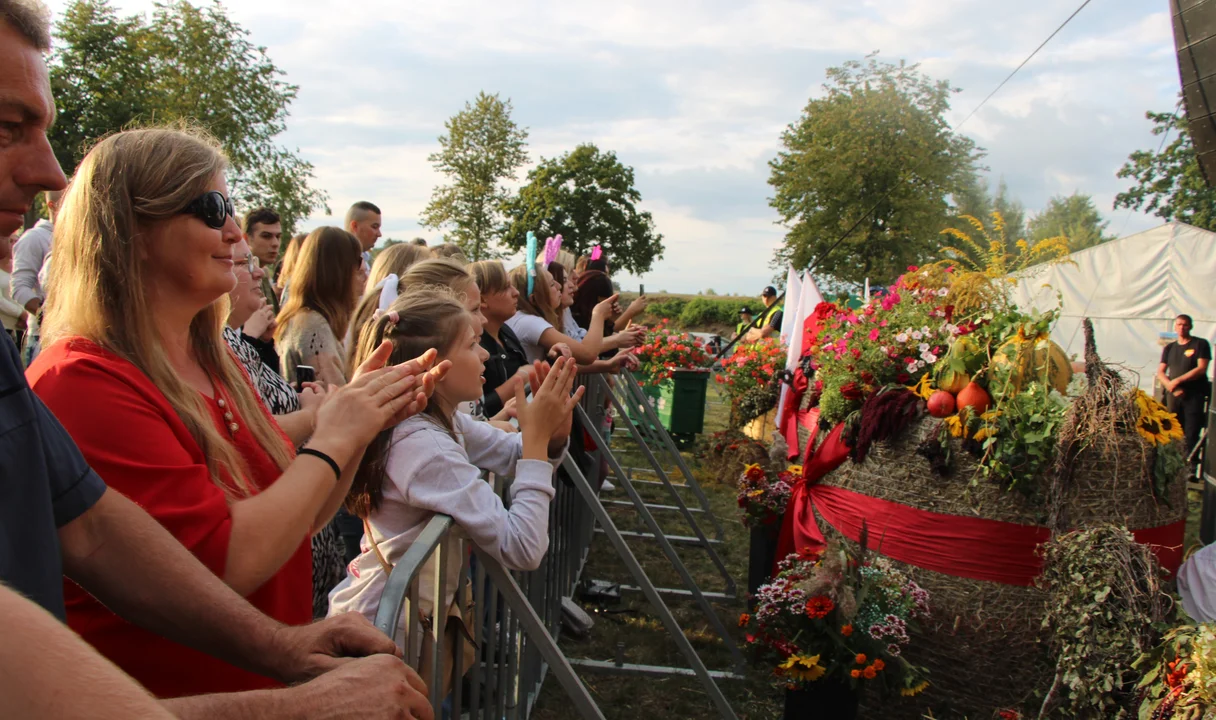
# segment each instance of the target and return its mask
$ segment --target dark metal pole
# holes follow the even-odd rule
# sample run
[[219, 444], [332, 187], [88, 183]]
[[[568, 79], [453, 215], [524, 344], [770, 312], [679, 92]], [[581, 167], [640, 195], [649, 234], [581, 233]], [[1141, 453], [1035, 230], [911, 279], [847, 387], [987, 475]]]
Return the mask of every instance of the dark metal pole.
[[[706, 369], [712, 368], [724, 355], [748, 333], [766, 313], [761, 313], [752, 319], [750, 324], [734, 337], [713, 359]], [[785, 292], [782, 292], [774, 302], [774, 305], [783, 301], [785, 297]], [[765, 312], [772, 306], [765, 306]]]

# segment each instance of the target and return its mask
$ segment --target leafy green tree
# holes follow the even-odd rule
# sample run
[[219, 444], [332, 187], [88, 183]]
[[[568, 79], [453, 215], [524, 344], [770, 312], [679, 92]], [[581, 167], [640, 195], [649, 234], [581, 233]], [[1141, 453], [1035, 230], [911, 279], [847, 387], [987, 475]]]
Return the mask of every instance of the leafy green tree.
[[228, 177], [232, 198], [239, 207], [270, 206], [282, 215], [285, 236], [291, 235], [300, 219], [325, 206], [326, 194], [310, 185], [315, 180], [312, 165], [274, 141], [285, 128], [289, 107], [299, 88], [282, 80], [283, 72], [276, 67], [263, 49], [250, 43], [248, 31], [230, 19], [218, 1], [200, 8], [182, 0], [156, 4], [150, 19], [142, 15], [120, 16], [108, 0], [77, 0], [68, 6], [56, 29], [55, 51], [49, 66], [59, 115], [51, 133], [52, 146], [65, 172], [72, 173], [91, 143], [110, 133], [127, 128], [185, 120], [205, 128], [223, 145], [231, 163]]
[[770, 201], [788, 230], [783, 247], [776, 252], [776, 265], [804, 266], [821, 256], [841, 236], [860, 220], [856, 229], [816, 267], [816, 272], [858, 284], [867, 277], [878, 283], [889, 282], [909, 265], [931, 258], [942, 244], [939, 232], [949, 222], [949, 198], [973, 174], [981, 153], [970, 139], [952, 132], [945, 118], [952, 90], [946, 81], [935, 81], [919, 72], [916, 65], [885, 63], [870, 55], [865, 63], [852, 61], [828, 70], [824, 96], [809, 101], [801, 117], [781, 135], [782, 150], [770, 164], [774, 196]]
[[1167, 221], [1175, 220], [1209, 230], [1216, 230], [1216, 190], [1208, 186], [1199, 167], [1185, 118], [1177, 113], [1156, 113], [1149, 111], [1145, 116], [1155, 124], [1151, 132], [1156, 136], [1177, 131], [1175, 139], [1159, 151], [1138, 150], [1130, 155], [1127, 163], [1118, 171], [1117, 177], [1134, 179], [1136, 186], [1116, 196], [1114, 207], [1145, 211], [1156, 215]]
[[422, 225], [433, 228], [451, 226], [450, 237], [474, 261], [493, 256], [493, 237], [501, 222], [501, 210], [511, 196], [503, 181], [516, 179], [516, 170], [527, 162], [526, 144], [527, 130], [518, 126], [511, 118], [512, 106], [510, 101], [481, 91], [472, 103], [466, 103], [464, 109], [445, 122], [446, 134], [439, 137], [440, 151], [429, 156], [428, 160], [451, 180], [451, 184], [435, 188], [430, 202], [421, 215]]
[[[1025, 207], [1020, 201], [1012, 197], [1003, 178], [999, 180], [996, 193], [992, 194], [987, 182], [977, 174], [966, 180], [962, 189], [953, 193], [955, 206], [953, 211], [956, 216], [968, 215], [977, 218], [991, 230], [993, 225], [992, 213], [997, 211], [1005, 222], [1007, 242], [1012, 246], [1027, 235], [1027, 229]], [[956, 219], [953, 224], [966, 232], [970, 232], [972, 228], [967, 222]]]
[[540, 239], [559, 234], [563, 235], [563, 247], [577, 254], [587, 254], [593, 245], [601, 245], [614, 268], [624, 269], [636, 275], [648, 271], [656, 260], [661, 259], [664, 248], [661, 234], [656, 233], [651, 213], [636, 209], [642, 197], [634, 185], [634, 170], [620, 162], [613, 152], [602, 152], [594, 144], [581, 144], [573, 151], [554, 159], [543, 159], [528, 175], [528, 183], [504, 206], [508, 220], [503, 232], [503, 241], [508, 247], [519, 250], [525, 246], [527, 230], [534, 231]]
[[1091, 196], [1075, 192], [1069, 196], [1057, 196], [1052, 198], [1045, 209], [1029, 221], [1030, 244], [1049, 238], [1063, 236], [1068, 238], [1070, 251], [1074, 252], [1115, 239], [1112, 235], [1105, 233], [1110, 222], [1105, 222], [1096, 208]]

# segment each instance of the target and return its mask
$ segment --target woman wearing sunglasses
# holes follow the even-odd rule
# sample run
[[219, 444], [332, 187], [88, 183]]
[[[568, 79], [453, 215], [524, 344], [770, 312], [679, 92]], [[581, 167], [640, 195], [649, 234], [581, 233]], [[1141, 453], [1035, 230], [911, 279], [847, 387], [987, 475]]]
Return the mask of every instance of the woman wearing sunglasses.
[[[298, 453], [264, 407], [221, 336], [228, 295], [235, 285], [233, 248], [240, 240], [224, 178], [225, 160], [215, 141], [200, 135], [164, 128], [115, 133], [97, 144], [80, 164], [59, 217], [43, 328], [45, 349], [27, 373], [31, 385], [78, 443], [88, 462], [110, 486], [140, 504], [208, 567], [263, 612], [286, 624], [306, 624], [313, 618], [309, 535], [328, 523], [346, 493], [364, 447], [372, 437], [423, 407], [434, 377], [426, 372], [431, 357], [393, 368], [379, 368], [391, 347], [386, 345], [351, 384], [332, 393], [316, 412], [316, 430]], [[65, 585], [68, 623], [77, 633], [160, 698], [261, 688], [276, 683], [128, 624], [74, 584]]]
[[341, 386], [348, 382], [345, 347], [342, 343], [367, 277], [363, 264], [362, 247], [353, 234], [336, 227], [322, 227], [309, 234], [302, 244], [288, 279], [290, 291], [276, 320], [275, 342], [282, 360], [284, 376], [291, 382], [297, 381], [295, 369], [299, 364], [313, 367], [316, 380], [332, 386]]

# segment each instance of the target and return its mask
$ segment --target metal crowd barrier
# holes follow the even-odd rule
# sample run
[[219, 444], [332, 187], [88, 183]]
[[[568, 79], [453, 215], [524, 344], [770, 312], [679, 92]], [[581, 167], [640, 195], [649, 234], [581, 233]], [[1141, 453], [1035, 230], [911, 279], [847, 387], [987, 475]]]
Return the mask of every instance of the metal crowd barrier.
[[[540, 568], [531, 572], [510, 571], [470, 541], [455, 542], [462, 534], [450, 517], [437, 514], [394, 566], [384, 591], [374, 624], [390, 637], [396, 637], [401, 618], [408, 618], [406, 660], [414, 668], [422, 667], [422, 633], [430, 637], [429, 677], [425, 677], [436, 719], [513, 720], [529, 718], [546, 676], [552, 672], [582, 718], [604, 718], [602, 713], [571, 666], [628, 674], [680, 674], [697, 676], [724, 719], [736, 718], [714, 680], [735, 675], [707, 670], [659, 594], [668, 590], [654, 588], [598, 498], [598, 474], [605, 461], [657, 539], [688, 587], [682, 592], [695, 598], [719, 631], [722, 625], [638, 496], [607, 445], [609, 408], [616, 406], [619, 421], [625, 410], [602, 375], [580, 376], [585, 393], [575, 414], [593, 444], [563, 458], [563, 476], [554, 478], [556, 493], [550, 505], [548, 550]], [[639, 666], [566, 658], [554, 640], [561, 628], [563, 599], [574, 596], [598, 525], [639, 585], [633, 588], [644, 594], [692, 669]], [[460, 670], [466, 663], [464, 643], [456, 641], [451, 659], [452, 677], [444, 681], [446, 616], [442, 607], [434, 611], [442, 622], [427, 622], [417, 609], [423, 582], [432, 598], [446, 598], [446, 577], [452, 563], [460, 563], [458, 598], [471, 588], [475, 617], [470, 624], [477, 655], [462, 678]], [[507, 482], [489, 475], [488, 480], [506, 499]], [[736, 663], [741, 659], [728, 635], [726, 640]], [[697, 529], [698, 540], [708, 548], [710, 540]], [[633, 423], [625, 416], [622, 421], [632, 429]]]
[[[388, 637], [396, 637], [401, 618], [409, 618], [404, 660], [414, 668], [422, 667], [422, 637], [430, 637], [430, 671], [425, 678], [436, 717], [494, 720], [515, 720], [529, 717], [547, 673], [552, 672], [583, 719], [600, 719], [604, 717], [554, 640], [561, 618], [561, 596], [557, 588], [570, 580], [571, 563], [565, 553], [554, 551], [552, 544], [540, 569], [532, 572], [510, 571], [471, 541], [456, 542], [462, 535], [450, 516], [436, 514], [398, 562], [389, 576], [374, 623]], [[419, 597], [422, 584], [426, 582], [432, 598], [445, 598], [447, 573], [451, 563], [460, 563], [458, 599], [471, 589], [474, 613], [470, 628], [477, 654], [467, 673], [460, 673], [466, 661], [464, 642], [453, 643], [452, 676], [445, 679], [442, 674], [448, 659], [445, 641], [446, 624], [421, 617]], [[555, 522], [571, 504], [554, 499], [549, 522]], [[559, 523], [551, 534], [551, 543], [566, 534]], [[441, 602], [431, 614], [445, 620]], [[423, 572], [425, 566], [433, 560], [434, 572]], [[451, 686], [445, 697], [443, 686]], [[457, 552], [463, 547], [472, 552]]]

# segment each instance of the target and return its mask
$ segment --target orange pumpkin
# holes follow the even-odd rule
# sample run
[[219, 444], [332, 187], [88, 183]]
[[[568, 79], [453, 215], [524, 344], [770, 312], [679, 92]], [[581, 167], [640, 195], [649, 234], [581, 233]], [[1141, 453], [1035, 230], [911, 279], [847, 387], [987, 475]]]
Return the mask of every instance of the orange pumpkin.
[[968, 408], [973, 414], [977, 416], [987, 411], [991, 404], [991, 398], [987, 392], [981, 386], [974, 382], [971, 382], [959, 392], [956, 399], [959, 412], [961, 413], [964, 408]]

